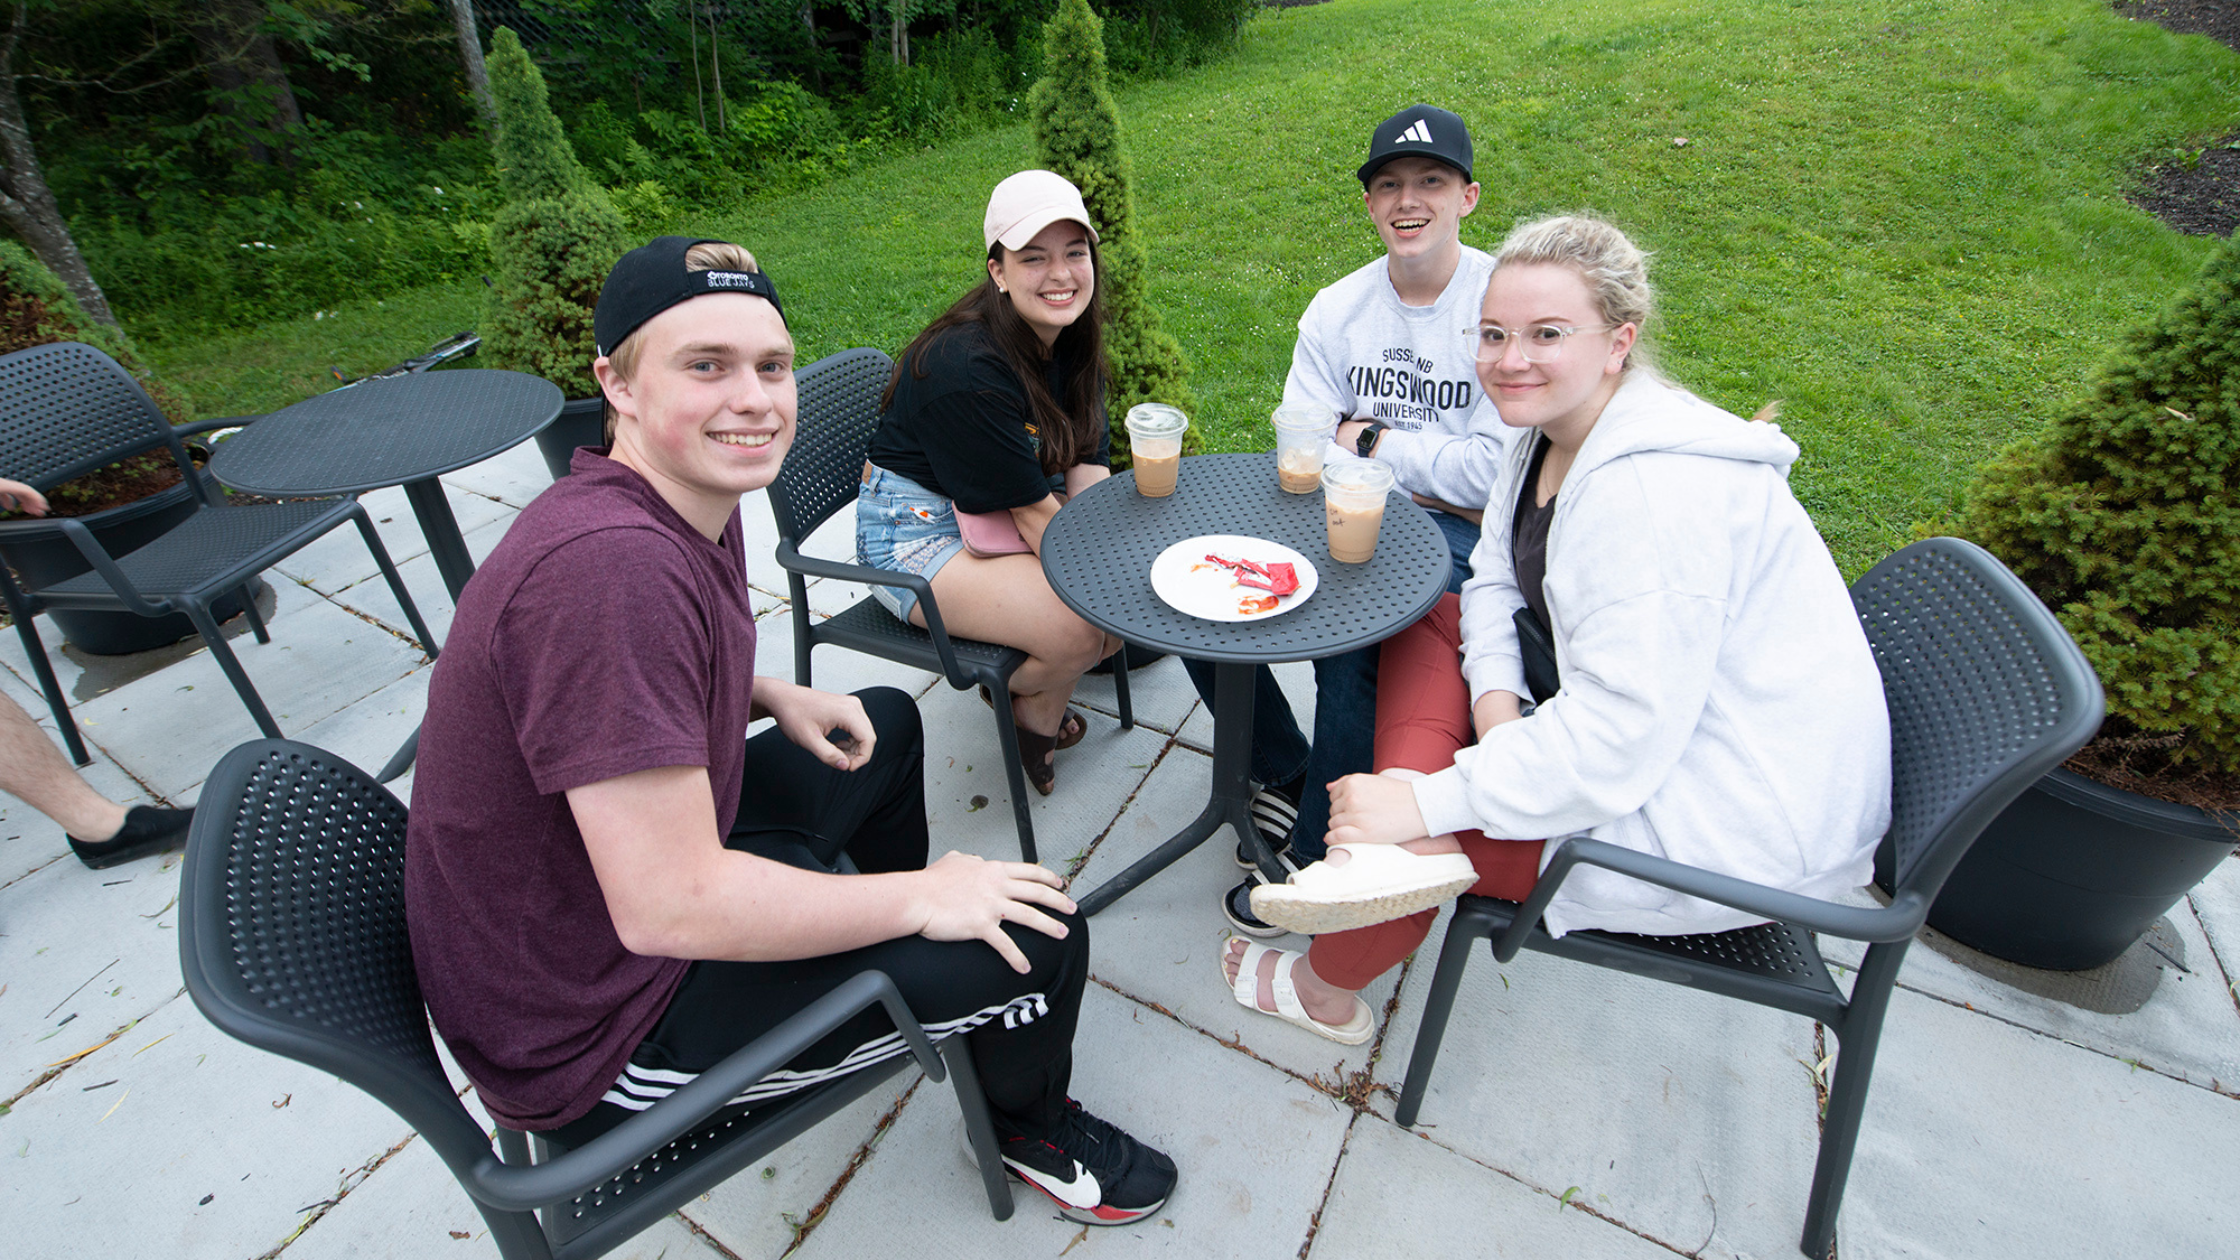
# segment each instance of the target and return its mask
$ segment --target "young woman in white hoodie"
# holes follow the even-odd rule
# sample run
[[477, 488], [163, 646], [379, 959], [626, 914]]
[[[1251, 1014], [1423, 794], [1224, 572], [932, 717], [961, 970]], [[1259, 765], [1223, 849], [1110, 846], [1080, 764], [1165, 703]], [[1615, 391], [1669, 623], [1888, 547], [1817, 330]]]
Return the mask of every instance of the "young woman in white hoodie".
[[[1374, 775], [1351, 775], [1332, 784], [1331, 856], [1284, 884], [1254, 890], [1254, 912], [1271, 923], [1318, 935], [1305, 956], [1232, 938], [1225, 965], [1238, 1001], [1349, 1044], [1371, 1034], [1370, 1011], [1356, 994], [1423, 942], [1441, 902], [1464, 890], [1521, 901], [1538, 877], [1546, 838], [1580, 834], [1770, 886], [1823, 897], [1864, 883], [1889, 817], [1889, 732], [1880, 678], [1840, 574], [1786, 479], [1799, 448], [1773, 424], [1741, 420], [1678, 388], [1647, 365], [1639, 337], [1654, 308], [1644, 254], [1608, 222], [1568, 215], [1520, 225], [1499, 248], [1473, 341], [1479, 378], [1507, 424], [1536, 432], [1514, 445], [1487, 513], [1470, 584], [1383, 648]], [[1759, 921], [1748, 915], [1593, 867], [1573, 870], [1544, 916], [1553, 935], [1587, 927], [1650, 934], [1712, 933]], [[1551, 640], [1561, 685], [1530, 712], [1518, 610], [1530, 609]]]

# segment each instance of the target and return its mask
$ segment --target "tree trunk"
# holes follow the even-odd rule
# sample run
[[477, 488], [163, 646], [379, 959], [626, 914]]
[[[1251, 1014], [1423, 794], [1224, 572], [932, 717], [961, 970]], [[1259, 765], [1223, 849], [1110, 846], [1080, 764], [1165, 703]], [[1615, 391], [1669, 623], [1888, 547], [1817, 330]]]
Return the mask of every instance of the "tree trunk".
[[705, 99], [700, 70], [698, 40], [699, 23], [697, 14], [688, 8], [688, 27], [691, 33], [691, 42], [698, 121], [703, 132], [707, 130]]
[[486, 72], [471, 0], [450, 0], [454, 27], [469, 90], [487, 130], [495, 132], [496, 112]]
[[[303, 117], [271, 37], [262, 28], [264, 13], [262, 0], [211, 0], [203, 20], [192, 27], [203, 56], [205, 72], [215, 93], [217, 111], [234, 122], [246, 154], [259, 163], [269, 163], [274, 155], [260, 133], [272, 131], [284, 136], [301, 128]], [[248, 118], [240, 108], [243, 91], [251, 86], [263, 89], [269, 102], [269, 118]], [[280, 160], [292, 164], [292, 158], [283, 149]]]
[[712, 4], [705, 6], [709, 21], [711, 58], [713, 69], [713, 80], [717, 111], [717, 129], [719, 133], [727, 132], [726, 106], [720, 68], [720, 45], [716, 20]]
[[893, 63], [898, 66], [908, 66], [910, 62], [908, 27], [908, 0], [893, 0], [890, 45]]
[[27, 20], [27, 5], [17, 3], [9, 30], [0, 46], [0, 215], [33, 254], [65, 283], [88, 317], [113, 328], [119, 326], [98, 283], [94, 280], [42, 175], [17, 89], [12, 60]]

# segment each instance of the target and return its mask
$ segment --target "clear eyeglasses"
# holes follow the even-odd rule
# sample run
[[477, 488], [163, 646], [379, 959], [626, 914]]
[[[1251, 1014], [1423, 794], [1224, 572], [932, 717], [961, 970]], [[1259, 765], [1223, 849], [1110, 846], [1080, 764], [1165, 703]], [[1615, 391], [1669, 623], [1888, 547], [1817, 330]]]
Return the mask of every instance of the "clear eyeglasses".
[[1543, 364], [1555, 361], [1561, 354], [1567, 341], [1576, 334], [1612, 331], [1615, 325], [1581, 326], [1565, 326], [1549, 324], [1534, 324], [1520, 330], [1512, 330], [1492, 323], [1466, 327], [1463, 334], [1475, 343], [1475, 356], [1478, 363], [1500, 363], [1513, 341], [1527, 363]]

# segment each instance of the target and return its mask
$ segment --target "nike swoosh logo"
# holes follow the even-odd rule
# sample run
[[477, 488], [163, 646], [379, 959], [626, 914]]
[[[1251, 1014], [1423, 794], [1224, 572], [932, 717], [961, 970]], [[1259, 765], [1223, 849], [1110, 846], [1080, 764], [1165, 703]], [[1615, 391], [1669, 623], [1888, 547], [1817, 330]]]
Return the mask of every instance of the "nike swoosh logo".
[[1084, 1209], [1090, 1208], [1101, 1202], [1101, 1189], [1094, 1175], [1086, 1170], [1078, 1161], [1073, 1161], [1074, 1174], [1070, 1178], [1062, 1181], [1047, 1173], [1026, 1166], [1016, 1161], [1005, 1161], [1014, 1172], [1052, 1197], [1072, 1207]]

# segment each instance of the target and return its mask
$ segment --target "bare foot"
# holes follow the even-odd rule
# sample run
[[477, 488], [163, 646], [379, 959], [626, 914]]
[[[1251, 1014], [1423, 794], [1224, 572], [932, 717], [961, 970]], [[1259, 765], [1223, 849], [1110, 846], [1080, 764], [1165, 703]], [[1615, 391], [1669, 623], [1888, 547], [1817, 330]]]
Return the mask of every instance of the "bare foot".
[[[1303, 956], [1292, 970], [1293, 985], [1302, 1006], [1310, 1016], [1320, 1022], [1333, 1025], [1344, 1024], [1354, 1018], [1356, 993], [1323, 982], [1313, 971], [1310, 961]], [[1278, 1010], [1273, 990], [1273, 977], [1280, 954], [1272, 949], [1260, 959], [1255, 1006], [1262, 1012], [1273, 1014]], [[1233, 986], [1248, 942], [1232, 938], [1224, 958], [1224, 972]]]

